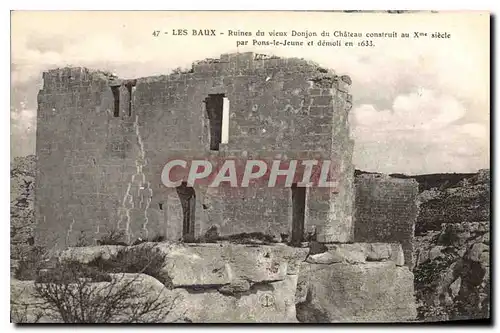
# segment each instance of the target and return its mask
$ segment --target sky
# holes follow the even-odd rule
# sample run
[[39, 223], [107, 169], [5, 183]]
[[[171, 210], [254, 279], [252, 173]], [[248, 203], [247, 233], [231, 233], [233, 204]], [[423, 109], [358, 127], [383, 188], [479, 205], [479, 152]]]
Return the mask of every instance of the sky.
[[[490, 160], [489, 149], [490, 122], [489, 13], [463, 12], [397, 14], [302, 12], [144, 12], [13, 12], [11, 22], [11, 157], [33, 154], [35, 150], [37, 95], [42, 86], [42, 73], [49, 69], [66, 66], [83, 66], [111, 71], [124, 78], [166, 74], [176, 67], [190, 67], [191, 62], [207, 58], [216, 58], [225, 53], [252, 51], [286, 57], [300, 57], [314, 61], [352, 79], [353, 108], [350, 113], [351, 135], [355, 141], [353, 161], [357, 169], [387, 173], [421, 174], [447, 172], [474, 172], [482, 168], [489, 168]], [[372, 38], [374, 47], [278, 47], [236, 46], [236, 40], [270, 40], [270, 36], [254, 37], [256, 31], [287, 31], [290, 37], [291, 31], [327, 32], [344, 31], [360, 33], [385, 32], [410, 33], [410, 38]], [[225, 32], [225, 36], [172, 36], [172, 29], [214, 29]], [[227, 30], [252, 31], [253, 37], [229, 37]], [[430, 33], [447, 31], [451, 38], [430, 39]], [[336, 40], [340, 38], [318, 36], [301, 41]], [[415, 32], [428, 32], [428, 37], [413, 38]], [[153, 31], [169, 32], [154, 38]]]

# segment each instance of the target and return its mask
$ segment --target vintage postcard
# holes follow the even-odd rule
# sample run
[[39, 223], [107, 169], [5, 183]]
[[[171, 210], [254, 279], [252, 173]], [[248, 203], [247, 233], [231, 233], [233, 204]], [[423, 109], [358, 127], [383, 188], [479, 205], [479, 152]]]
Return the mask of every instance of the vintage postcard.
[[11, 11], [11, 292], [10, 311], [12, 323], [411, 323], [461, 321], [489, 322], [490, 310], [490, 12], [480, 12], [388, 11]]

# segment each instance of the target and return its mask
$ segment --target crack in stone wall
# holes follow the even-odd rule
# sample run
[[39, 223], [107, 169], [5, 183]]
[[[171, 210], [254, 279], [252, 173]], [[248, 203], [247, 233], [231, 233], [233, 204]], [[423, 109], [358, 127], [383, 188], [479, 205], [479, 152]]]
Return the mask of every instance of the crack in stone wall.
[[[142, 237], [148, 238], [149, 233], [147, 227], [149, 222], [148, 213], [153, 195], [153, 190], [151, 189], [150, 182], [146, 180], [146, 176], [143, 169], [148, 165], [144, 143], [140, 132], [139, 117], [137, 114], [133, 125], [139, 151], [135, 161], [136, 172], [131, 177], [131, 179], [127, 186], [119, 213], [119, 220], [117, 226], [118, 230], [122, 228], [121, 223], [125, 221], [124, 231], [128, 242], [130, 242], [132, 237], [130, 229], [132, 221], [131, 214], [131, 210], [135, 209], [134, 196], [132, 193], [132, 186], [137, 186], [137, 191], [136, 195], [139, 199], [139, 207], [141, 210], [144, 204], [144, 221], [141, 226]], [[137, 179], [139, 183], [135, 184]]]
[[66, 238], [66, 246], [69, 246], [70, 238], [72, 230], [73, 232], [73, 227], [75, 223], [75, 219], [73, 218], [71, 223], [70, 223], [69, 227], [67, 231]]

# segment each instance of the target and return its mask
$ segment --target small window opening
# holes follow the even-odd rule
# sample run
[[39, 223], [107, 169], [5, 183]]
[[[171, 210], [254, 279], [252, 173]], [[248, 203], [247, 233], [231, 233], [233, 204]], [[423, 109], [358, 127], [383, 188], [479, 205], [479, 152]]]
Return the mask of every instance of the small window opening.
[[128, 93], [129, 98], [128, 101], [128, 115], [131, 116], [132, 116], [132, 111], [133, 97], [133, 93], [135, 89], [135, 83], [133, 82], [128, 82], [126, 85], [126, 86]]
[[163, 203], [159, 203], [158, 206], [159, 206], [159, 210], [163, 210]]
[[205, 100], [206, 111], [209, 120], [210, 132], [210, 150], [218, 151], [221, 143], [228, 143], [229, 113], [229, 99], [223, 94], [210, 94]]
[[111, 86], [112, 94], [113, 92], [114, 104], [114, 114], [113, 112], [114, 117], [119, 117], [120, 111], [119, 113], [120, 105], [120, 86]]

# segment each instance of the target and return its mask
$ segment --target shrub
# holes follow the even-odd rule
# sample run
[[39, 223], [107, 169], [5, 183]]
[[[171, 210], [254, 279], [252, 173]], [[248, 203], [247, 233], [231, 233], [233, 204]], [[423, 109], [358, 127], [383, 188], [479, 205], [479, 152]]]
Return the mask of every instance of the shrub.
[[44, 302], [39, 306], [46, 316], [56, 321], [61, 321], [65, 323], [153, 323], [162, 322], [171, 311], [174, 302], [166, 301], [161, 298], [162, 292], [156, 294], [152, 296], [144, 289], [138, 288], [134, 285], [138, 280], [139, 275], [127, 281], [123, 276], [119, 278], [110, 279], [108, 283], [96, 283], [86, 276], [88, 272], [82, 271], [82, 265], [72, 264], [62, 266], [55, 270], [43, 281], [35, 282], [35, 296]]
[[125, 235], [125, 231], [121, 230], [112, 229], [105, 235], [99, 240], [97, 242], [98, 245], [121, 245], [126, 246], [129, 245], [122, 241]]
[[166, 260], [166, 254], [162, 252], [154, 246], [143, 245], [129, 248], [124, 248], [119, 250], [116, 256], [106, 259], [100, 257], [89, 263], [89, 266], [96, 267], [99, 271], [111, 273], [141, 273], [146, 274], [155, 278], [169, 288], [171, 287], [171, 281], [161, 272]]

